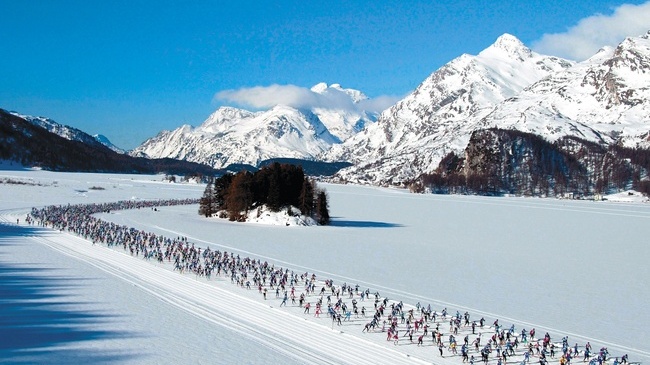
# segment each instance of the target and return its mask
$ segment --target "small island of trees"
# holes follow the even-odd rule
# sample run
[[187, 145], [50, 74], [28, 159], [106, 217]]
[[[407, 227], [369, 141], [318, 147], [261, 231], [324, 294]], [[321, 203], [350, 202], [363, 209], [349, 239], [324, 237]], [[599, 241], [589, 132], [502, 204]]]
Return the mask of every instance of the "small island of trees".
[[233, 221], [246, 221], [249, 211], [259, 207], [265, 206], [273, 212], [278, 212], [285, 207], [296, 207], [302, 215], [314, 218], [318, 224], [325, 225], [329, 224], [330, 218], [328, 209], [327, 194], [324, 190], [317, 188], [316, 183], [304, 175], [303, 167], [287, 164], [273, 163], [262, 168], [254, 173], [243, 171], [236, 174], [227, 173], [209, 182], [200, 201], [199, 214], [209, 217], [215, 214]]

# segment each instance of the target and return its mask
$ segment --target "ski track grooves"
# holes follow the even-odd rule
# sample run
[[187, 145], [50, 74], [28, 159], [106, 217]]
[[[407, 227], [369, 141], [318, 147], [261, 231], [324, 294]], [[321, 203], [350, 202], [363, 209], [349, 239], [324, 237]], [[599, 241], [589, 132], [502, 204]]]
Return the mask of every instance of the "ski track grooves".
[[[431, 363], [422, 359], [362, 338], [363, 336], [351, 335], [271, 306], [262, 301], [258, 301], [235, 293], [239, 288], [228, 283], [229, 290], [217, 287], [228, 280], [196, 280], [192, 274], [181, 274], [160, 266], [154, 261], [148, 261], [102, 245], [91, 245], [89, 241], [71, 234], [43, 228], [43, 233], [28, 238], [34, 241], [47, 246], [70, 257], [80, 260], [139, 288], [157, 298], [187, 312], [192, 315], [228, 329], [247, 337], [250, 341], [306, 363], [321, 364], [347, 363], [351, 364], [402, 363], [409, 361], [416, 363]], [[461, 309], [535, 327], [545, 328], [534, 324], [444, 302], [375, 284], [365, 283], [380, 290], [414, 299], [422, 299]], [[0, 220], [11, 225], [24, 209], [0, 210]], [[263, 256], [188, 236], [195, 241], [259, 257]], [[613, 347], [648, 356], [647, 352], [634, 348], [597, 340]], [[454, 359], [436, 358], [435, 364], [458, 364]], [[271, 258], [267, 259], [314, 272], [319, 271]], [[548, 328], [554, 332], [561, 332], [586, 341], [591, 339], [572, 333]], [[155, 228], [183, 236], [183, 233], [155, 226]], [[352, 280], [332, 273], [325, 273], [329, 276]], [[422, 356], [431, 356], [430, 352], [424, 352]]]
[[[311, 363], [324, 363], [321, 358], [313, 356], [299, 347], [292, 343], [287, 342], [283, 343], [247, 323], [235, 319], [224, 314], [212, 311], [198, 300], [183, 296], [164, 290], [155, 290], [160, 288], [160, 283], [148, 282], [136, 276], [131, 272], [124, 271], [122, 268], [114, 267], [111, 263], [100, 261], [92, 262], [84, 258], [80, 258], [77, 254], [69, 249], [54, 245], [50, 240], [45, 239], [41, 239], [41, 243], [68, 256], [80, 259], [91, 265], [96, 267], [101, 270], [129, 283], [147, 292], [153, 296], [161, 300], [177, 307], [197, 317], [228, 328], [238, 333], [248, 337], [264, 346], [268, 347], [292, 357], [305, 360], [305, 358], [297, 356], [296, 352], [303, 356], [307, 357]], [[150, 277], [156, 275], [155, 270], [147, 270], [147, 276]], [[287, 351], [286, 347], [292, 348], [295, 352]], [[184, 283], [183, 287], [187, 288], [188, 284]], [[205, 299], [205, 294], [201, 299]], [[249, 319], [254, 319], [250, 315]]]
[[[423, 360], [330, 328], [326, 326], [274, 308], [268, 305], [195, 279], [190, 275], [180, 274], [158, 266], [157, 265], [101, 245], [92, 245], [82, 238], [66, 233], [52, 231], [39, 237], [29, 237], [34, 241], [47, 246], [68, 256], [85, 262], [103, 271], [140, 288], [152, 295], [193, 315], [220, 326], [228, 328], [247, 337], [252, 341], [304, 362], [312, 364], [357, 364], [402, 363], [409, 360], [413, 363], [429, 363]], [[436, 363], [448, 363], [442, 359]]]
[[[415, 301], [422, 301], [443, 307], [449, 307], [461, 310], [465, 310], [471, 313], [516, 323], [547, 332], [552, 332], [557, 334], [568, 335], [573, 338], [584, 342], [595, 341], [612, 348], [623, 350], [628, 352], [650, 356], [650, 353], [636, 348], [581, 335], [573, 332], [533, 323], [503, 315], [484, 311], [453, 303], [443, 301], [404, 291], [383, 286], [379, 284], [367, 282], [325, 271], [299, 265], [279, 259], [258, 254], [230, 246], [197, 238], [182, 232], [168, 229], [154, 224], [153, 228], [168, 232], [179, 236], [183, 236], [195, 242], [203, 243], [211, 247], [220, 247], [231, 252], [236, 252], [282, 264], [287, 268], [305, 270], [320, 274], [325, 274], [326, 277], [342, 279], [347, 282], [354, 282], [358, 284], [364, 284], [369, 287], [379, 290], [383, 293], [394, 295], [402, 299], [411, 299]], [[147, 226], [147, 224], [139, 222], [134, 222], [142, 226]]]

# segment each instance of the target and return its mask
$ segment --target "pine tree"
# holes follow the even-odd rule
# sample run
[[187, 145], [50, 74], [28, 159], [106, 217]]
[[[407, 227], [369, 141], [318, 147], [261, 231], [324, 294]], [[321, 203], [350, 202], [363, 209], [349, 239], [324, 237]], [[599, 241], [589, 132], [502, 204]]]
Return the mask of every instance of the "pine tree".
[[226, 195], [231, 184], [234, 176], [233, 174], [227, 173], [218, 178], [214, 180], [214, 200], [215, 212], [221, 210], [227, 210], [226, 199]]
[[320, 190], [317, 195], [316, 204], [316, 212], [317, 222], [321, 225], [326, 225], [330, 223], [330, 218], [328, 208], [328, 200], [326, 192], [322, 190]]
[[268, 193], [266, 197], [266, 203], [270, 210], [274, 212], [278, 212], [284, 202], [281, 199], [280, 165], [277, 163], [272, 164], [272, 170], [268, 177], [269, 180], [268, 185]]
[[226, 203], [230, 221], [239, 221], [243, 220], [247, 217], [247, 213], [252, 204], [252, 196], [251, 187], [252, 175], [245, 171], [241, 171], [233, 177], [233, 179], [229, 187], [226, 197]]
[[315, 190], [314, 187], [315, 183], [307, 178], [305, 177], [303, 181], [302, 187], [299, 198], [299, 208], [302, 214], [306, 216], [311, 216], [314, 210], [314, 194]]
[[264, 167], [255, 174], [243, 171], [235, 175], [231, 174], [225, 174], [209, 183], [200, 202], [199, 214], [209, 216], [221, 211], [226, 211], [230, 220], [239, 221], [246, 219], [249, 210], [265, 205], [270, 209], [277, 212], [284, 206], [296, 206], [303, 215], [315, 217], [320, 224], [328, 224], [330, 220], [326, 192], [316, 187], [316, 183], [305, 176], [301, 166], [275, 163]]
[[212, 182], [209, 182], [206, 186], [202, 197], [199, 202], [199, 214], [209, 218], [214, 212], [213, 207], [214, 200], [213, 199], [214, 195], [213, 186]]
[[220, 199], [219, 192], [217, 189], [217, 181], [218, 180], [214, 179], [212, 193], [212, 205], [213, 214], [218, 212], [218, 211], [222, 209], [218, 199]]

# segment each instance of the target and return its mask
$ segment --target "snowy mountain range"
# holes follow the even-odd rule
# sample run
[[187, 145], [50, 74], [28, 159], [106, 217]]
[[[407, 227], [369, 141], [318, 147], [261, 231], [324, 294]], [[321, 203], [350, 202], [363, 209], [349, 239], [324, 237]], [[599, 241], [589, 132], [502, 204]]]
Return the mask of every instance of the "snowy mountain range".
[[[475, 132], [491, 130], [508, 130], [531, 134], [551, 143], [572, 138], [604, 147], [613, 146], [650, 149], [650, 32], [642, 36], [628, 38], [614, 48], [604, 48], [588, 60], [578, 63], [533, 52], [514, 36], [505, 34], [477, 55], [464, 54], [435, 71], [409, 95], [379, 115], [364, 109], [368, 97], [360, 91], [322, 83], [311, 88], [311, 93], [319, 102], [310, 107], [279, 105], [264, 111], [251, 111], [230, 107], [219, 108], [198, 127], [184, 125], [172, 131], [163, 131], [128, 153], [133, 157], [169, 158], [196, 162], [218, 168], [242, 164], [257, 166], [264, 160], [282, 158], [322, 161], [346, 161], [354, 164], [337, 173], [338, 180], [383, 185], [405, 185], [422, 175], [434, 172], [444, 157], [453, 153], [458, 159], [467, 153], [472, 136], [504, 136], [500, 132], [481, 134]], [[64, 138], [93, 145], [100, 144], [123, 153], [100, 135], [92, 137], [74, 128], [63, 126], [47, 118], [25, 116], [13, 114]], [[520, 140], [513, 134], [502, 140]], [[529, 145], [539, 143], [526, 136]], [[608, 152], [592, 152], [604, 157]]]
[[650, 112], [650, 32], [644, 36], [629, 38], [614, 49], [604, 49], [590, 59], [577, 64], [562, 59], [535, 54], [512, 35], [503, 35], [494, 44], [475, 56], [463, 55], [436, 71], [410, 95], [381, 114], [378, 122], [323, 155], [326, 160], [348, 160], [356, 165], [339, 172], [339, 176], [345, 180], [378, 184], [399, 184], [436, 169], [442, 158], [450, 152], [462, 155], [473, 132], [490, 128], [509, 129], [532, 133], [552, 142], [561, 137], [571, 136], [605, 145], [614, 143], [630, 147], [649, 148]]
[[632, 148], [649, 148], [650, 114], [650, 31], [644, 36], [626, 39], [616, 48], [605, 48], [589, 59], [570, 68], [539, 81], [522, 91], [517, 97], [506, 100], [498, 105], [491, 113], [480, 122], [480, 127], [496, 127], [508, 129], [514, 129], [539, 135], [551, 142], [562, 136], [573, 136], [601, 144], [615, 144]]
[[571, 62], [555, 57], [543, 56], [531, 51], [513, 36], [506, 34], [497, 39], [495, 43], [475, 56], [464, 54], [435, 71], [408, 96], [381, 114], [378, 122], [327, 153], [323, 158], [331, 160], [344, 159], [356, 164], [340, 173], [344, 179], [356, 181], [395, 184], [436, 168], [441, 158], [451, 151], [462, 151], [467, 145], [472, 131], [478, 129], [479, 121], [486, 116], [501, 102], [516, 95], [529, 85], [547, 76], [573, 66]]
[[[473, 132], [486, 129], [510, 129], [534, 134], [550, 142], [569, 136], [604, 145], [615, 143], [629, 147], [649, 148], [650, 112], [650, 58], [649, 35], [627, 39], [615, 48], [605, 48], [589, 59], [578, 64], [560, 58], [536, 54], [513, 35], [503, 34], [495, 43], [476, 55], [464, 54], [435, 71], [409, 95], [378, 116], [365, 112], [351, 112], [335, 107], [322, 107], [303, 110], [285, 106], [277, 106], [267, 111], [255, 112], [232, 108], [220, 108], [199, 127], [183, 126], [173, 131], [163, 131], [131, 152], [134, 156], [178, 158], [223, 167], [235, 163], [256, 164], [268, 158], [285, 157], [331, 161], [348, 161], [355, 165], [338, 172], [341, 180], [363, 183], [399, 185], [436, 169], [442, 158], [451, 152], [461, 155], [467, 146]], [[310, 89], [315, 93], [346, 98], [354, 104], [368, 98], [360, 91], [341, 88], [339, 84], [319, 84]]]
[[42, 128], [50, 132], [68, 140], [81, 142], [90, 145], [104, 144], [96, 138], [76, 128], [58, 123], [49, 118], [25, 115], [15, 112], [8, 112], [11, 114], [25, 120], [34, 125]]
[[[336, 106], [341, 102], [333, 102], [331, 106], [320, 106], [306, 110], [283, 105], [279, 105], [266, 111], [255, 112], [229, 107], [221, 107], [198, 127], [184, 125], [172, 131], [163, 131], [130, 152], [132, 156], [155, 158], [167, 157], [202, 163], [218, 168], [222, 168], [232, 164], [248, 164], [256, 166], [261, 161], [277, 157], [288, 158], [313, 159], [329, 150], [332, 145], [340, 143], [358, 132], [376, 120], [377, 116], [369, 111], [345, 109]], [[344, 89], [338, 84], [328, 85], [321, 83], [313, 87], [311, 91], [336, 101], [344, 98], [347, 103], [355, 104], [368, 98], [362, 92], [352, 89]]]
[[61, 124], [49, 118], [25, 115], [15, 112], [8, 112], [17, 117], [18, 117], [61, 137], [71, 141], [78, 141], [90, 145], [100, 144], [107, 147], [117, 153], [125, 153], [124, 150], [116, 146], [104, 135], [98, 134], [91, 136], [85, 132], [70, 126]]
[[[191, 162], [168, 159], [155, 159], [135, 158], [125, 154], [118, 153], [99, 141], [101, 137], [93, 137], [78, 129], [63, 125], [46, 118], [26, 116], [0, 109], [0, 160], [16, 161], [25, 166], [36, 166], [47, 170], [60, 171], [130, 173], [158, 173], [190, 175], [195, 174], [212, 175], [217, 172], [210, 167]], [[111, 143], [105, 138], [105, 143]]]

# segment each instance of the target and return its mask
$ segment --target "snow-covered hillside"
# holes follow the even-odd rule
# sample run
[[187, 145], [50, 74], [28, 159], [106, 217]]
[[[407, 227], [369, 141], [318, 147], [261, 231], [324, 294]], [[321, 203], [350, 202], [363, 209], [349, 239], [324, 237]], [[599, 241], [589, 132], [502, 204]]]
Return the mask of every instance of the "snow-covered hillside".
[[[401, 185], [425, 173], [433, 173], [442, 158], [452, 152], [461, 157], [474, 131], [488, 129], [515, 130], [534, 134], [550, 142], [568, 136], [603, 145], [615, 143], [627, 147], [650, 148], [650, 32], [642, 36], [628, 38], [615, 48], [605, 48], [589, 59], [578, 64], [533, 52], [512, 35], [505, 34], [477, 55], [462, 55], [434, 72], [409, 95], [378, 116], [364, 109], [369, 98], [360, 91], [322, 83], [306, 91], [316, 106], [302, 108], [278, 105], [268, 110], [255, 112], [229, 107], [220, 108], [198, 127], [186, 125], [172, 131], [163, 131], [129, 153], [134, 156], [154, 158], [171, 158], [202, 163], [218, 168], [241, 163], [253, 165], [271, 158], [289, 158], [330, 161], [347, 161], [356, 165], [338, 172], [338, 178], [347, 181], [376, 184]], [[63, 126], [44, 118], [24, 117], [32, 122], [66, 138], [96, 143], [94, 139], [73, 128]]]
[[327, 150], [337, 139], [327, 129], [316, 115], [285, 106], [277, 106], [268, 111], [255, 113], [228, 107], [222, 107], [215, 112], [201, 125], [195, 128], [185, 125], [173, 131], [163, 131], [129, 153], [134, 156], [143, 156], [151, 158], [161, 158], [166, 157], [202, 163], [218, 168], [226, 167], [230, 164], [239, 163], [257, 165], [260, 161], [276, 157], [284, 157], [308, 159]]
[[90, 135], [85, 132], [70, 126], [61, 124], [51, 119], [43, 117], [36, 117], [13, 112], [8, 112], [33, 124], [68, 140], [81, 142], [86, 144], [93, 145], [103, 144], [103, 142], [98, 140], [96, 137]]
[[90, 135], [87, 133], [71, 126], [61, 124], [49, 118], [43, 117], [37, 117], [28, 115], [24, 115], [16, 112], [8, 112], [33, 124], [59, 136], [72, 141], [78, 141], [86, 144], [93, 145], [101, 144], [118, 153], [125, 153], [124, 150], [116, 146], [105, 136], [101, 134]]
[[561, 72], [556, 73], [532, 85], [513, 98], [504, 101], [480, 123], [481, 128], [497, 127], [505, 129], [514, 129], [539, 135], [550, 141], [566, 135], [573, 136], [599, 143], [616, 143], [633, 148], [637, 147], [650, 148], [650, 32], [642, 36], [627, 38], [615, 49], [605, 48], [589, 59]]
[[478, 121], [492, 111], [497, 104], [515, 95], [535, 81], [571, 66], [571, 62], [559, 58], [540, 55], [527, 48], [514, 36], [506, 34], [497, 39], [495, 43], [475, 56], [465, 54], [453, 60], [433, 73], [410, 95], [382, 113], [378, 121], [344, 143], [333, 147], [324, 157], [329, 160], [348, 160], [358, 165], [340, 172], [341, 176], [352, 181], [391, 182], [403, 181], [435, 168], [442, 157], [450, 151], [460, 152], [466, 146], [472, 131], [476, 129]]
[[327, 99], [339, 101], [338, 103], [333, 103], [327, 107], [315, 107], [310, 110], [317, 116], [333, 135], [337, 137], [340, 141], [344, 141], [353, 136], [367, 126], [375, 122], [378, 117], [378, 113], [365, 110], [361, 107], [356, 108], [350, 107], [345, 108], [341, 106], [350, 103], [357, 105], [369, 99], [365, 94], [358, 90], [347, 88], [343, 88], [338, 84], [334, 84], [328, 85], [324, 83], [320, 83], [311, 88], [311, 91], [325, 96]]
[[461, 155], [473, 131], [488, 128], [511, 129], [532, 133], [552, 142], [561, 137], [570, 136], [601, 144], [617, 143], [629, 147], [650, 148], [650, 33], [643, 36], [628, 38], [614, 49], [605, 48], [586, 61], [576, 64], [561, 59], [535, 54], [513, 36], [505, 35], [477, 56], [463, 55], [436, 71], [409, 96], [382, 114], [377, 122], [346, 142], [331, 149], [324, 158], [332, 160], [348, 160], [357, 164], [338, 173], [345, 180], [362, 182], [398, 184], [435, 169], [442, 157], [451, 152]]
[[255, 112], [229, 107], [221, 107], [202, 124], [196, 128], [186, 125], [172, 131], [164, 131], [155, 137], [148, 140], [129, 153], [134, 156], [143, 156], [151, 158], [162, 158], [166, 157], [204, 163], [217, 168], [225, 167], [230, 164], [241, 163], [256, 165], [261, 161], [272, 158], [289, 158], [312, 159], [328, 150], [332, 145], [350, 137], [377, 118], [372, 113], [358, 109], [341, 107], [347, 104], [352, 105], [368, 99], [362, 92], [352, 89], [345, 89], [337, 84], [330, 85], [318, 84], [311, 89], [315, 93], [323, 95], [332, 103], [308, 110], [281, 105], [266, 111]]
[[97, 140], [97, 141], [115, 152], [122, 154], [126, 153], [126, 151], [116, 146], [105, 136], [101, 134], [96, 134], [92, 136]]

